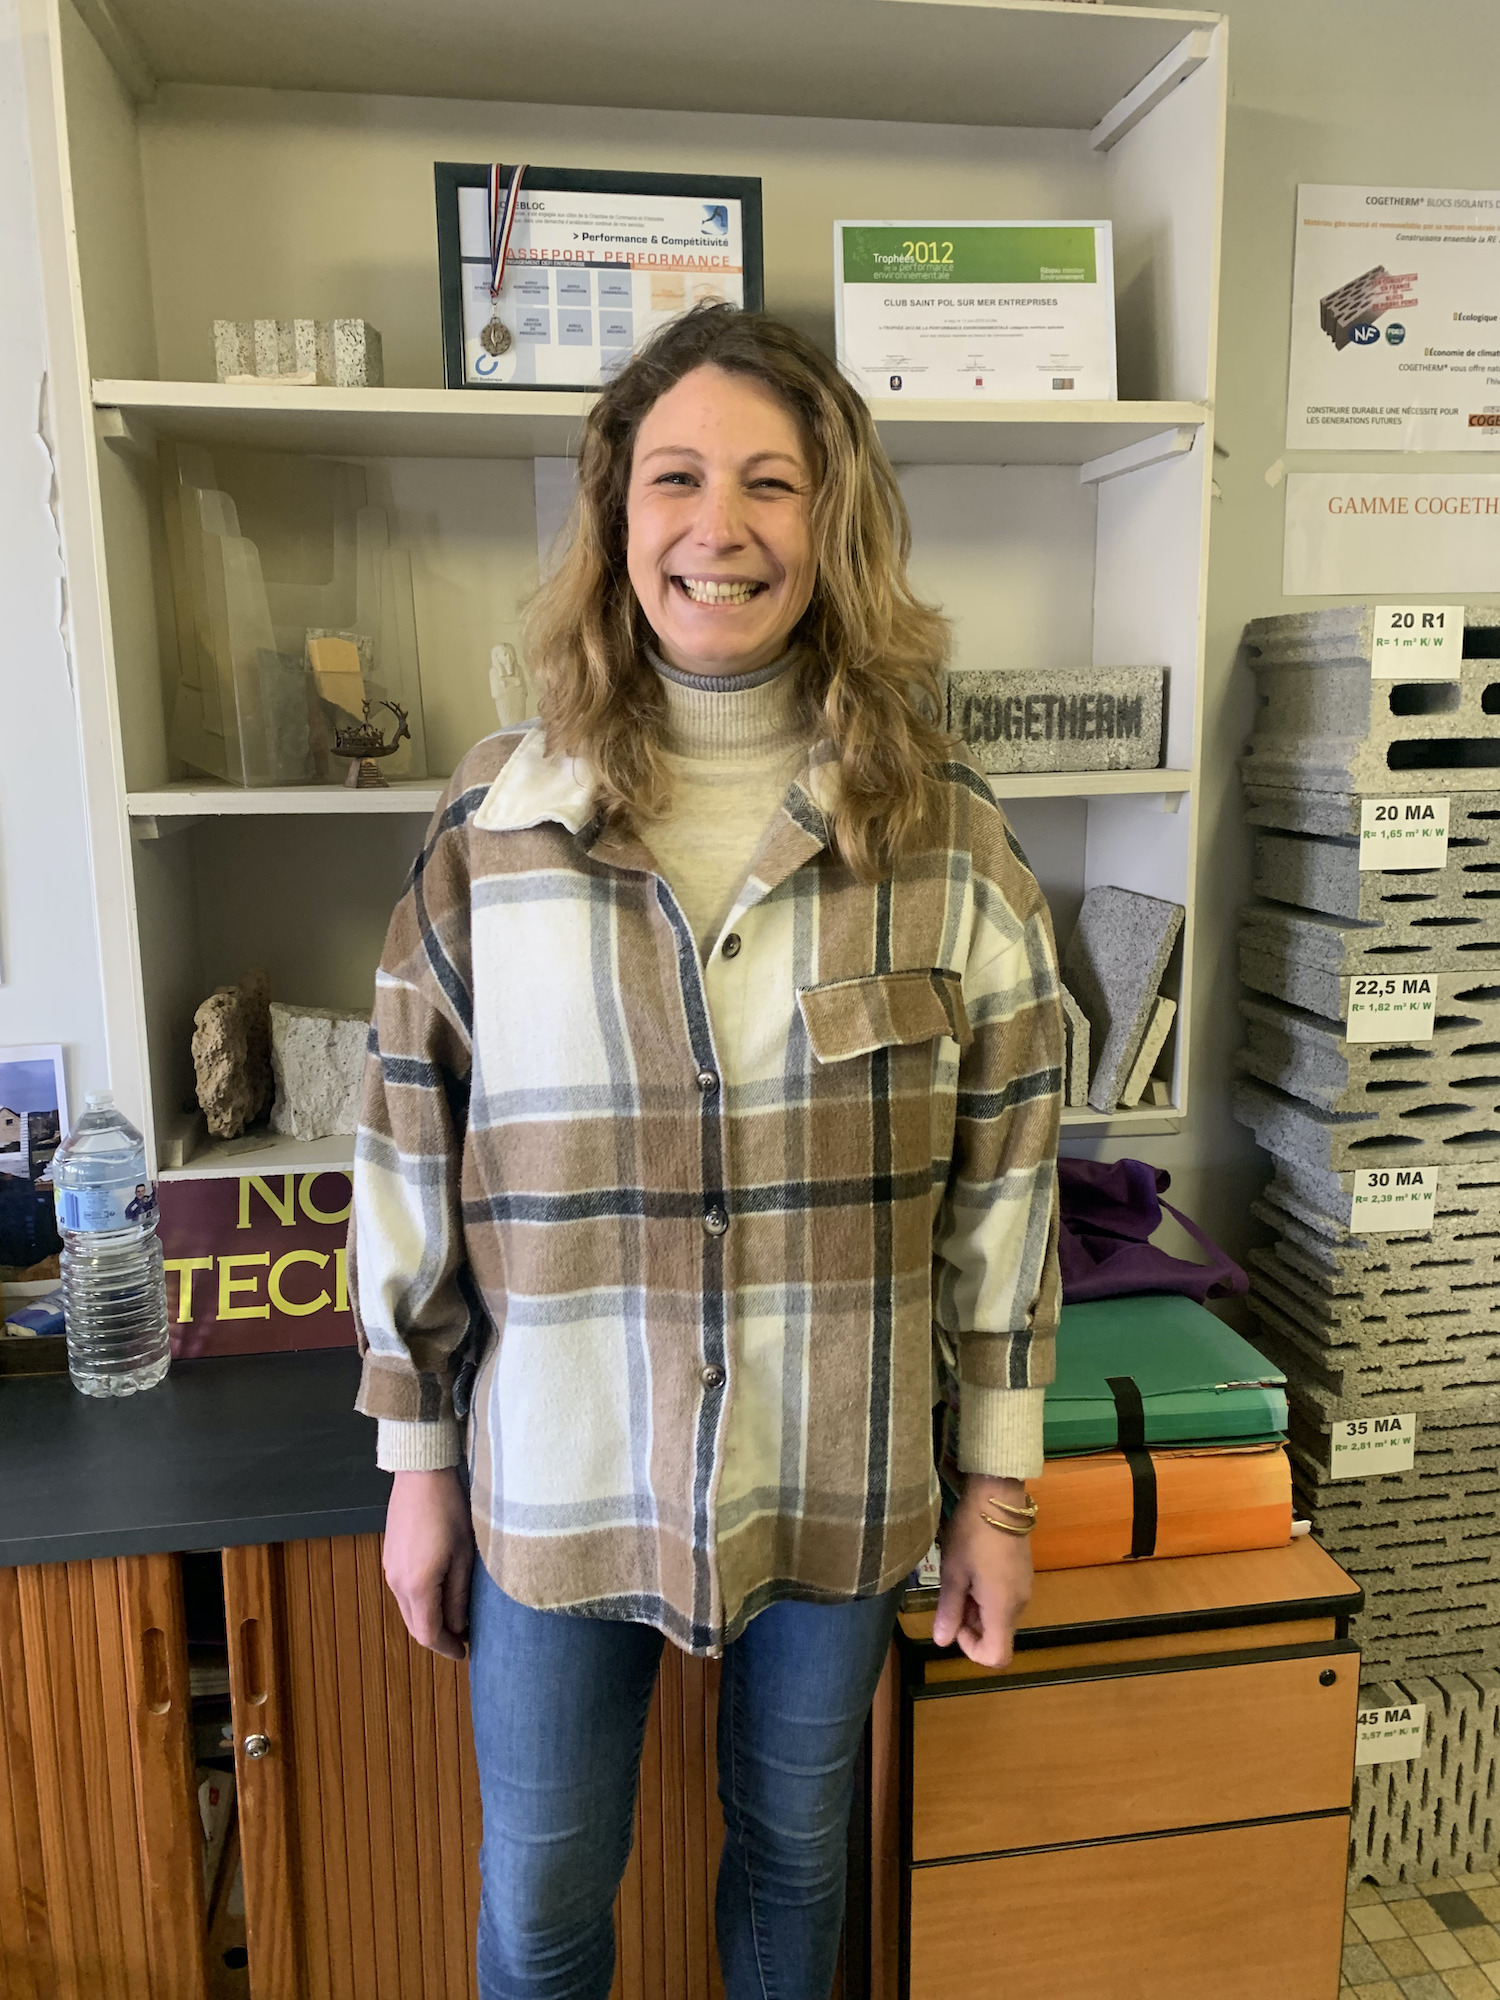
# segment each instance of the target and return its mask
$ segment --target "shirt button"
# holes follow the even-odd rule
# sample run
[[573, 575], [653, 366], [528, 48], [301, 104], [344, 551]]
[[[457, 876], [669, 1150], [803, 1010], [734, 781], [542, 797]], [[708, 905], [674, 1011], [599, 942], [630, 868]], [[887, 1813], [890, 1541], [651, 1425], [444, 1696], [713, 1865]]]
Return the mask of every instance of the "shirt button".
[[703, 1220], [704, 1229], [711, 1236], [720, 1237], [728, 1231], [729, 1219], [723, 1207], [715, 1206], [706, 1211]]
[[725, 1370], [718, 1366], [707, 1366], [702, 1370], [701, 1379], [704, 1385], [711, 1389], [716, 1389], [724, 1385], [726, 1378]]
[[734, 959], [740, 952], [742, 941], [738, 933], [730, 933], [723, 941], [721, 948], [722, 956], [727, 959]]
[[711, 1094], [717, 1089], [719, 1080], [716, 1074], [710, 1070], [704, 1069], [698, 1072], [696, 1080], [699, 1090], [705, 1095]]

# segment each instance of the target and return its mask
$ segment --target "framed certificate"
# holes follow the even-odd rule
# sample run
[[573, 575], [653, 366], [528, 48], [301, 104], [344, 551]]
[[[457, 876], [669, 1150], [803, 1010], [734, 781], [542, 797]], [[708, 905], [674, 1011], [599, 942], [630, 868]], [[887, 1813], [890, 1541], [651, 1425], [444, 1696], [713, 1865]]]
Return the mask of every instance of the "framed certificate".
[[[438, 162], [435, 174], [445, 386], [450, 387], [596, 389], [656, 328], [698, 303], [721, 300], [753, 311], [763, 304], [760, 181], [743, 177], [609, 172], [525, 167], [517, 184], [513, 167]], [[508, 232], [491, 226], [496, 214], [509, 223]]]
[[877, 398], [1050, 400], [1115, 400], [1117, 393], [1111, 225], [1107, 222], [840, 222], [834, 224], [837, 345], [840, 364], [866, 397]]

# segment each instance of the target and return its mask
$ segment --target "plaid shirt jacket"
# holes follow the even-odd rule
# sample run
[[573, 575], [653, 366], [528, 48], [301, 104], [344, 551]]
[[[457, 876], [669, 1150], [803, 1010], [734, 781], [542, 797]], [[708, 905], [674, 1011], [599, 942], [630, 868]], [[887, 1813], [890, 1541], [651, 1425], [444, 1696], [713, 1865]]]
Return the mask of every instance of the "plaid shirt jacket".
[[648, 1622], [690, 1652], [715, 1653], [776, 1597], [840, 1600], [892, 1588], [927, 1550], [939, 1512], [931, 1433], [934, 1341], [957, 1370], [965, 1403], [1050, 1380], [1058, 1303], [1056, 1187], [1062, 1036], [1054, 947], [1046, 905], [983, 778], [957, 758], [945, 768], [943, 836], [874, 886], [863, 885], [829, 852], [824, 811], [838, 767], [815, 752], [770, 825], [707, 963], [645, 846], [594, 812], [588, 770], [547, 752], [537, 729], [482, 741], [454, 774], [392, 921], [379, 972], [356, 1157], [352, 1287], [364, 1369], [357, 1407], [375, 1417], [444, 1425], [467, 1416], [472, 1512], [480, 1555], [497, 1584], [525, 1604]]

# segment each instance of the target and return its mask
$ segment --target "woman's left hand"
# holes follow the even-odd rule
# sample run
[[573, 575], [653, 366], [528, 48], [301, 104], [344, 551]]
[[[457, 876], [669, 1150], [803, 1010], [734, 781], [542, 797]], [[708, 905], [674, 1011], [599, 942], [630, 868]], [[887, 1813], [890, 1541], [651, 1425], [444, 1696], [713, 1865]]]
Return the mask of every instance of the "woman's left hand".
[[940, 1594], [933, 1627], [934, 1642], [943, 1647], [956, 1641], [963, 1652], [976, 1663], [995, 1668], [1006, 1666], [1011, 1658], [1015, 1626], [1031, 1597], [1033, 1570], [1029, 1538], [995, 1529], [982, 1518], [982, 1504], [990, 1496], [1011, 1506], [1025, 1505], [1024, 1481], [968, 1475], [962, 1500], [950, 1521], [941, 1548]]

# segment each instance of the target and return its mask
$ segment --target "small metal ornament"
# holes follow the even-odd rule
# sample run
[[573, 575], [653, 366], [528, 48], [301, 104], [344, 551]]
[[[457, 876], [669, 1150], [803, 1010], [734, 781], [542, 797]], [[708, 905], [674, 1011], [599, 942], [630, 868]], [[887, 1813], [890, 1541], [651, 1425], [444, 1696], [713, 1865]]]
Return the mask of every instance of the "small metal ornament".
[[509, 328], [496, 315], [481, 331], [480, 336], [481, 344], [492, 357], [499, 357], [509, 352], [513, 344], [513, 337]]
[[411, 739], [407, 711], [394, 702], [383, 701], [378, 704], [396, 718], [396, 734], [387, 742], [381, 726], [372, 719], [372, 706], [367, 699], [363, 704], [363, 721], [340, 729], [336, 732], [333, 745], [334, 754], [351, 760], [345, 784], [348, 788], [388, 788], [388, 781], [382, 776], [375, 760], [394, 754], [402, 741]]

